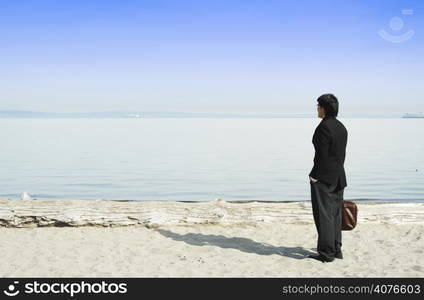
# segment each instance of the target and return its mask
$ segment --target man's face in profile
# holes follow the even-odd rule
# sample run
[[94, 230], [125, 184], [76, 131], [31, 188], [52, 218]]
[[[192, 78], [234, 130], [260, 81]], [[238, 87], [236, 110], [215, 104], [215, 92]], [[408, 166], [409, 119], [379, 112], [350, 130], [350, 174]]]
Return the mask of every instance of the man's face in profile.
[[317, 110], [319, 119], [320, 118], [324, 118], [325, 116], [324, 108], [318, 105], [320, 104], [317, 104], [317, 105]]

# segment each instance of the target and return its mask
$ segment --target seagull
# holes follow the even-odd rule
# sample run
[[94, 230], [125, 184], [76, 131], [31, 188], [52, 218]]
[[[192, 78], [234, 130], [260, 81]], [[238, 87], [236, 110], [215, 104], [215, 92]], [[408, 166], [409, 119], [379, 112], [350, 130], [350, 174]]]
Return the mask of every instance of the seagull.
[[26, 192], [23, 192], [21, 196], [21, 200], [27, 201], [32, 200], [31, 196]]

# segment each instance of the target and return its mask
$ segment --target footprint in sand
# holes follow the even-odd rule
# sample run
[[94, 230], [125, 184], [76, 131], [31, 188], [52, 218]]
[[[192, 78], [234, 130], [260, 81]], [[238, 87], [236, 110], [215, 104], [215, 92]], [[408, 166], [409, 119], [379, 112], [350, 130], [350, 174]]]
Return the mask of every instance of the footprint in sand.
[[415, 271], [422, 272], [423, 271], [421, 266], [415, 265], [416, 266], [412, 266], [411, 269]]

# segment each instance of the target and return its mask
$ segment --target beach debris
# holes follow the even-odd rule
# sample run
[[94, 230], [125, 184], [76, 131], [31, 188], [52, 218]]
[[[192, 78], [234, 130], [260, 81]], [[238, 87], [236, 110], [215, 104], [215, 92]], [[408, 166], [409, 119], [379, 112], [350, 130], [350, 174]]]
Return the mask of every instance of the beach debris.
[[215, 198], [214, 202], [218, 204], [225, 204], [226, 202], [226, 201], [220, 198]]
[[[273, 224], [313, 224], [313, 218], [311, 218], [310, 203], [306, 202], [308, 209], [303, 208], [296, 202], [281, 203], [277, 202], [246, 203], [217, 205], [214, 201], [197, 203], [147, 201], [133, 202], [73, 200], [52, 199], [40, 201], [35, 206], [29, 201], [10, 201], [4, 198], [0, 198], [0, 227], [20, 228], [41, 227], [79, 227], [83, 226], [98, 227], [133, 226], [141, 226], [154, 229], [167, 226], [217, 225], [228, 226], [258, 226], [262, 223]], [[424, 203], [361, 203], [363, 207], [361, 217], [361, 223], [396, 224], [424, 224]], [[209, 244], [202, 241], [202, 245], [208, 245], [213, 246], [213, 241], [209, 240]], [[187, 257], [192, 262], [193, 257]]]
[[302, 208], [309, 208], [309, 203], [306, 203], [306, 201], [302, 202], [299, 202], [299, 207]]
[[178, 256], [180, 260], [185, 260], [183, 261], [187, 260], [187, 257], [185, 255], [181, 255], [179, 254]]
[[205, 263], [205, 260], [201, 257], [200, 257], [195, 260], [200, 263]]
[[33, 199], [32, 198], [27, 192], [23, 192], [21, 195], [21, 200], [25, 201], [29, 201]]

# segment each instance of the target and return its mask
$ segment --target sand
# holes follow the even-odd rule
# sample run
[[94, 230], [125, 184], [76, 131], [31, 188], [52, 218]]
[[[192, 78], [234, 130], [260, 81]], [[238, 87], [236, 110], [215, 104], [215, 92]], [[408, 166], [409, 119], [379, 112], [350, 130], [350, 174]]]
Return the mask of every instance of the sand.
[[[423, 204], [385, 204], [361, 205], [358, 226], [352, 231], [343, 231], [343, 260], [325, 263], [304, 257], [315, 252], [317, 236], [311, 213], [309, 222], [293, 220], [289, 222], [281, 218], [252, 222], [229, 224], [161, 224], [149, 228], [145, 226], [127, 226], [105, 227], [93, 226], [71, 227], [50, 227], [0, 228], [0, 277], [7, 277], [424, 277], [424, 271], [424, 223]], [[298, 204], [299, 210], [308, 211], [309, 205]], [[385, 218], [378, 214], [385, 210]], [[183, 206], [187, 204], [173, 203], [177, 206]]]

